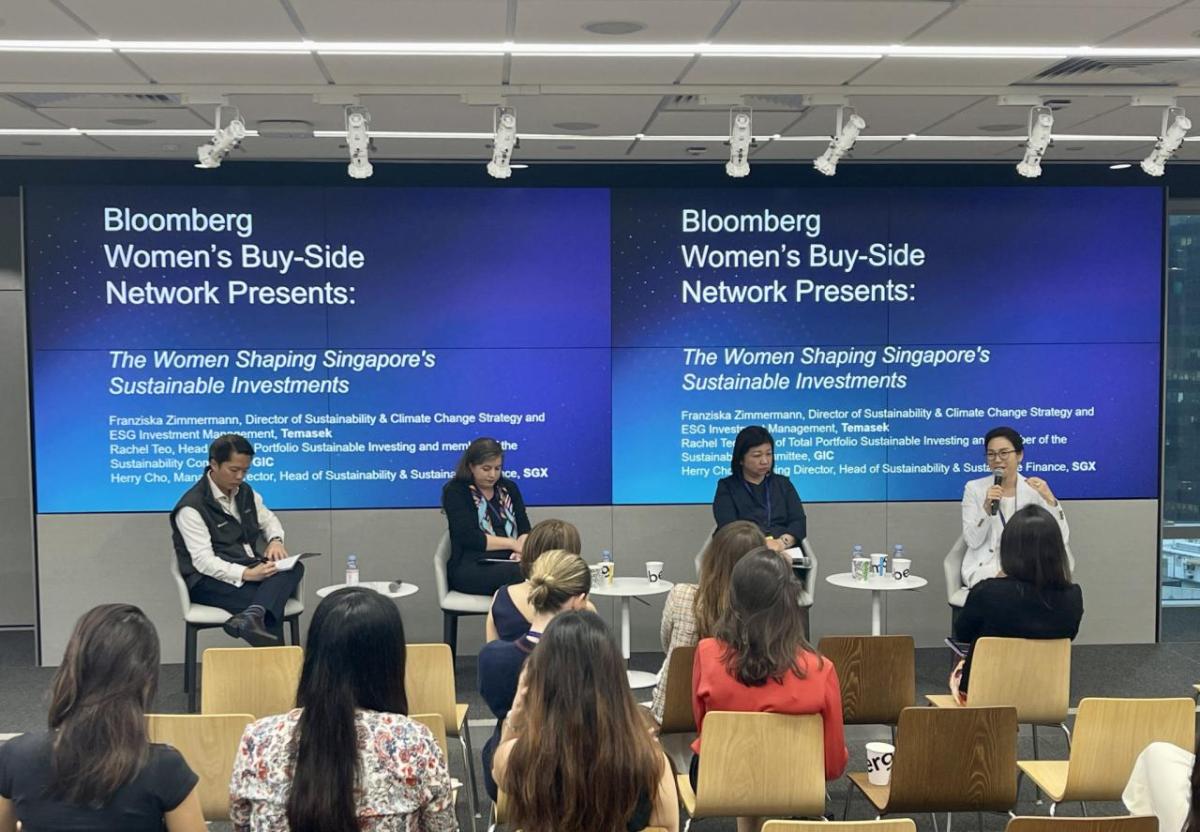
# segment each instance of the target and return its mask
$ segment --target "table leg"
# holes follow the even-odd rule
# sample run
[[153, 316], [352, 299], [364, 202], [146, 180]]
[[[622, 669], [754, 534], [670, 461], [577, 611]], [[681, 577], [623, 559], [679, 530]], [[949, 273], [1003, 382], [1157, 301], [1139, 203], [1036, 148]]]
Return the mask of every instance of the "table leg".
[[882, 591], [878, 590], [872, 590], [872, 635], [877, 636], [882, 634]]
[[621, 639], [622, 655], [628, 664], [631, 655], [630, 640], [630, 632], [631, 628], [630, 615], [630, 608], [631, 600], [629, 596], [621, 596]]

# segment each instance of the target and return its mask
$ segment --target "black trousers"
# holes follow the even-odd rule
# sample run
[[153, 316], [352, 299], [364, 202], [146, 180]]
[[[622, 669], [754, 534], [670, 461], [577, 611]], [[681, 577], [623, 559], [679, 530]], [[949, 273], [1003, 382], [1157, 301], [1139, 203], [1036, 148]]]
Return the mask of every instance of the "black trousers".
[[498, 563], [490, 562], [477, 562], [481, 559], [507, 557], [507, 552], [493, 552], [485, 553], [468, 551], [448, 564], [447, 575], [450, 588], [456, 591], [474, 595], [493, 595], [501, 587], [521, 582], [522, 578], [519, 562], [514, 561]]
[[240, 587], [206, 576], [200, 576], [199, 581], [188, 591], [193, 602], [218, 607], [236, 614], [255, 604], [266, 609], [265, 623], [272, 628], [278, 628], [282, 625], [285, 605], [303, 577], [304, 566], [302, 562], [297, 562], [292, 570], [277, 573], [263, 582], [244, 582]]

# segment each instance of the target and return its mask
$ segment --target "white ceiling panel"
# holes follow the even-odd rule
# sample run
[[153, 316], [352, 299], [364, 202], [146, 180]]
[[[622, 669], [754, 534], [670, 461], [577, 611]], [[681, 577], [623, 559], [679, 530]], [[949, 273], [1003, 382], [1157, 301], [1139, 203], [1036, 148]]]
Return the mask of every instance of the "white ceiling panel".
[[185, 2], [165, 0], [61, 0], [65, 5], [103, 36], [112, 39], [251, 40], [296, 40], [300, 35], [277, 0], [204, 0], [200, 2]]
[[791, 58], [787, 59], [719, 57], [706, 56], [699, 59], [682, 81], [687, 84], [721, 84], [820, 85], [841, 84], [872, 64], [872, 59], [854, 58]]
[[[988, 97], [957, 113], [933, 128], [932, 133], [948, 135], [1024, 135], [1027, 130], [1029, 108], [1019, 106], [1000, 106], [995, 97]], [[1121, 99], [1097, 98], [1074, 98], [1065, 108], [1055, 110], [1054, 132], [1104, 133], [1088, 122], [1121, 103]], [[1012, 126], [1009, 130], [994, 129], [1005, 124]], [[884, 132], [875, 129], [872, 123], [872, 132]]]
[[[196, 162], [196, 148], [204, 140], [193, 138], [130, 137], [102, 137], [100, 141], [112, 149], [111, 155], [127, 158], [145, 158], [178, 159], [182, 167], [188, 167]], [[246, 158], [241, 154], [237, 154], [234, 158]]]
[[33, 84], [57, 83], [68, 84], [97, 83], [126, 84], [145, 84], [145, 79], [119, 57], [110, 53], [68, 53], [60, 54], [38, 53], [0, 53], [0, 78], [5, 83], [29, 82]]
[[130, 57], [160, 84], [224, 84], [235, 85], [258, 84], [326, 84], [325, 79], [313, 59], [307, 55], [234, 55], [188, 54], [138, 54]]
[[[477, 159], [482, 170], [491, 156], [491, 149], [481, 140], [435, 140], [429, 139], [417, 140], [379, 139], [374, 142], [376, 149], [375, 156], [379, 159], [416, 160], [462, 159], [466, 160]], [[518, 152], [514, 156], [513, 161], [519, 163]]]
[[[370, 111], [372, 118], [371, 128], [378, 130], [428, 130], [474, 132], [490, 132], [493, 128], [493, 107], [464, 104], [457, 96], [363, 96], [361, 101]], [[527, 129], [523, 123], [522, 113], [518, 111], [519, 128]], [[341, 129], [345, 124], [340, 123], [336, 129]]]
[[518, 56], [512, 58], [511, 83], [516, 84], [672, 84], [688, 65], [690, 58], [684, 57], [636, 58], [556, 57], [540, 57]]
[[[1161, 125], [1163, 108], [1153, 107], [1127, 107], [1128, 102], [1114, 98], [1095, 102], [1090, 101], [1074, 103], [1064, 112], [1069, 113], [1073, 112], [1074, 118], [1068, 117], [1059, 118], [1056, 113], [1055, 132], [1065, 132], [1087, 134], [1105, 134], [1112, 135], [1145, 134], [1158, 135]], [[1106, 108], [1090, 118], [1078, 118], [1080, 114], [1093, 106]]]
[[[728, 135], [730, 125], [729, 110], [690, 111], [689, 112], [665, 111], [658, 114], [648, 132], [653, 134], [674, 135]], [[755, 135], [773, 134], [783, 131], [799, 117], [800, 113], [793, 111], [770, 112], [755, 110], [753, 114], [753, 131]]]
[[[186, 107], [176, 106], [175, 107], [141, 108], [122, 110], [118, 109], [85, 109], [63, 108], [45, 110], [48, 115], [68, 126], [86, 129], [128, 129], [132, 128], [161, 129], [201, 129], [211, 125]], [[148, 123], [131, 124], [111, 123], [115, 120], [144, 120]]]
[[[723, 141], [711, 141], [709, 142], [637, 142], [628, 158], [634, 160], [654, 160], [688, 162], [722, 165], [729, 160], [729, 148]], [[705, 147], [707, 151], [698, 155], [689, 154], [686, 149], [692, 146]]]
[[[540, 42], [699, 42], [705, 40], [729, 5], [728, 0], [517, 0], [515, 40], [519, 41]], [[583, 28], [587, 23], [612, 21], [641, 23], [646, 27], [638, 32], [620, 36], [597, 35]]]
[[[953, 114], [978, 102], [979, 98], [966, 96], [851, 96], [850, 102], [867, 122], [867, 133], [891, 135], [918, 133], [948, 118]], [[831, 107], [816, 107], [809, 111], [793, 132], [804, 134], [823, 131], [832, 134], [836, 116], [835, 109]]]
[[328, 0], [291, 0], [292, 5], [310, 38], [315, 40], [404, 41], [424, 40], [445, 41], [501, 41], [505, 39], [506, 23], [506, 4], [497, 0], [339, 0], [335, 3]]
[[959, 60], [903, 57], [889, 57], [877, 62], [854, 80], [853, 84], [875, 86], [883, 85], [935, 87], [953, 85], [1006, 85], [1020, 81], [1052, 65], [1054, 61], [1019, 59], [971, 59]]
[[992, 44], [1015, 45], [1093, 45], [1122, 29], [1142, 21], [1153, 13], [1154, 9], [1126, 6], [1114, 7], [1087, 5], [1086, 12], [1078, 6], [1052, 6], [1032, 2], [1022, 5], [984, 6], [969, 3], [958, 6], [911, 40], [916, 45], [971, 45]]
[[[268, 95], [236, 94], [229, 97], [230, 104], [238, 107], [248, 126], [253, 127], [259, 120], [276, 119], [293, 119], [311, 122], [316, 130], [342, 130], [345, 126], [344, 111], [341, 106], [325, 105], [317, 105], [309, 95]], [[202, 112], [207, 112], [209, 108], [196, 107]]]
[[[601, 142], [582, 144], [573, 144], [568, 142], [522, 141], [520, 149], [514, 154], [514, 161], [519, 163], [526, 162], [534, 163], [538, 160], [559, 161], [583, 161], [587, 160], [624, 161], [628, 158], [625, 154], [629, 144], [621, 142]], [[513, 184], [519, 184], [520, 170], [513, 173]]]
[[502, 82], [503, 57], [462, 57], [436, 56], [432, 57], [323, 55], [322, 60], [337, 84], [363, 85], [493, 85]]
[[765, 143], [753, 153], [751, 158], [752, 164], [757, 161], [785, 161], [802, 164], [809, 163], [824, 151], [827, 145], [827, 140], [809, 142], [779, 142], [775, 141]]
[[79, 137], [68, 138], [50, 137], [24, 137], [0, 136], [0, 157], [81, 157], [94, 156], [113, 157], [112, 152], [88, 139]]
[[0, 98], [0, 127], [7, 128], [29, 128], [52, 129], [60, 127], [61, 125], [44, 117], [36, 112], [4, 98]]
[[[661, 99], [657, 96], [610, 96], [594, 95], [566, 96], [547, 95], [515, 97], [509, 99], [517, 111], [519, 133], [556, 133], [571, 132], [555, 126], [555, 123], [579, 122], [594, 123], [598, 127], [581, 132], [599, 134], [633, 134], [640, 131]], [[491, 129], [491, 114], [487, 112], [487, 129]]]
[[892, 43], [901, 41], [951, 7], [949, 2], [901, 0], [841, 0], [835, 3], [824, 0], [744, 0], [712, 41], [730, 43], [780, 42], [803, 43]]
[[0, 6], [0, 38], [9, 39], [62, 39], [91, 38], [92, 34], [84, 29], [75, 21], [48, 2], [35, 2], [16, 0], [5, 0]]
[[247, 161], [257, 159], [317, 159], [326, 158], [333, 159], [344, 158], [348, 159], [347, 150], [339, 145], [344, 145], [344, 140], [333, 138], [283, 139], [247, 138], [239, 150], [230, 155], [223, 164], [235, 165], [240, 161]]
[[1142, 8], [1148, 10], [1147, 14], [1178, 4], [1181, 0], [992, 0], [971, 0], [973, 6], [989, 6], [1010, 7], [1033, 6], [1059, 8], [1074, 8], [1080, 10], [1115, 7], [1129, 9]]
[[1106, 45], [1126, 47], [1194, 47], [1198, 44], [1194, 33], [1200, 29], [1200, 7], [1193, 2], [1159, 16], [1140, 25], [1126, 33], [1107, 41]]

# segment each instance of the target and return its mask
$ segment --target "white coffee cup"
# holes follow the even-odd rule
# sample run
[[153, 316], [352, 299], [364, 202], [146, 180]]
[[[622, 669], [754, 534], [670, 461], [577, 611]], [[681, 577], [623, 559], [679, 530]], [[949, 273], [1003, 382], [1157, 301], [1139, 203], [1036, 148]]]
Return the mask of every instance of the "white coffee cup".
[[907, 579], [911, 573], [911, 559], [903, 558], [897, 558], [892, 560], [892, 575], [897, 581]]
[[868, 781], [873, 785], [883, 786], [889, 784], [891, 769], [895, 751], [895, 746], [882, 742], [867, 742], [866, 747]]
[[662, 575], [664, 568], [664, 562], [656, 561], [646, 562], [646, 574], [647, 580], [651, 583], [657, 583], [662, 579]]
[[591, 587], [594, 588], [600, 587], [605, 581], [605, 567], [599, 563], [593, 565], [589, 565], [589, 569], [591, 581]]

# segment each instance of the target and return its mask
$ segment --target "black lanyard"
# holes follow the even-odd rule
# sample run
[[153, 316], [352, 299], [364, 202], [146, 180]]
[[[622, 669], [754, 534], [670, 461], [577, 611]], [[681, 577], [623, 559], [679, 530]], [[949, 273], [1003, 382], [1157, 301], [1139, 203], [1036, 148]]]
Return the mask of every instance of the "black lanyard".
[[[766, 521], [765, 525], [769, 527], [771, 522], [771, 504], [770, 473], [764, 477], [763, 483], [765, 495]], [[743, 478], [742, 482], [753, 502], [758, 503], [757, 498], [747, 482]]]

